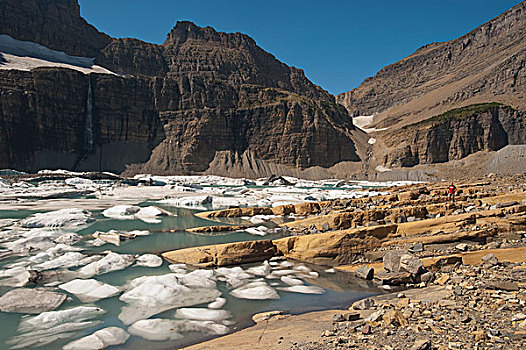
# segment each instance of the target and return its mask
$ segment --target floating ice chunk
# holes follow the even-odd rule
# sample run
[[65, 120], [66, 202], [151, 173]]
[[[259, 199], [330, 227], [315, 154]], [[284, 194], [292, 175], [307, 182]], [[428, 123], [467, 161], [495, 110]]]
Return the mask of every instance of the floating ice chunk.
[[76, 331], [94, 326], [103, 322], [100, 321], [87, 321], [106, 313], [103, 309], [96, 307], [84, 307], [82, 306], [66, 310], [43, 312], [37, 316], [31, 317], [23, 317], [20, 322], [17, 330], [20, 334], [11, 338], [7, 342], [14, 349], [46, 345], [56, 340], [73, 336]]
[[44, 262], [40, 264], [33, 266], [33, 268], [39, 271], [54, 269], [59, 268], [66, 268], [80, 266], [85, 265], [100, 259], [100, 256], [88, 256], [81, 253], [75, 252], [68, 252], [52, 260]]
[[268, 279], [279, 279], [283, 276], [299, 273], [297, 271], [293, 270], [273, 270], [270, 274], [265, 277]]
[[203, 308], [182, 308], [177, 310], [175, 316], [178, 318], [180, 318], [201, 321], [210, 321], [219, 322], [232, 317], [229, 311], [223, 310], [214, 310]]
[[324, 271], [324, 272], [329, 273], [334, 273], [336, 272], [334, 268], [330, 268], [325, 270]]
[[69, 245], [75, 244], [77, 242], [83, 238], [79, 235], [75, 233], [66, 233], [53, 240], [57, 243]]
[[244, 231], [252, 235], [260, 236], [264, 236], [268, 234], [267, 230], [261, 230], [260, 228], [265, 226], [261, 226], [256, 228], [252, 227], [244, 229]]
[[220, 309], [225, 305], [227, 301], [225, 298], [219, 297], [216, 300], [206, 306], [210, 309]]
[[316, 286], [295, 285], [294, 286], [286, 287], [278, 287], [277, 289], [284, 291], [297, 293], [308, 294], [322, 294], [326, 291], [324, 289]]
[[93, 302], [110, 297], [117, 295], [120, 291], [119, 289], [113, 286], [99, 282], [99, 281], [92, 279], [85, 280], [81, 279], [76, 279], [71, 281], [64, 284], [59, 285], [59, 289], [60, 288], [70, 293], [75, 295], [80, 301], [85, 302]]
[[147, 320], [141, 320], [136, 322], [128, 328], [130, 334], [141, 337], [148, 340], [155, 341], [159, 341], [176, 340], [184, 337], [181, 333], [192, 332], [198, 332], [206, 334], [220, 335], [225, 334], [229, 331], [229, 328], [223, 325], [210, 321], [195, 321], [179, 320], [157, 319], [151, 319]]
[[149, 320], [140, 320], [131, 325], [128, 329], [128, 332], [133, 335], [152, 341], [158, 341], [175, 340], [183, 338], [182, 334], [178, 332], [178, 326], [179, 322], [171, 320], [163, 319], [153, 319]]
[[75, 177], [77, 178], [70, 178], [65, 180], [65, 183], [72, 186], [79, 186], [84, 187], [93, 186], [94, 184], [93, 180], [82, 178]]
[[236, 298], [256, 300], [273, 299], [279, 299], [279, 296], [275, 289], [271, 288], [266, 282], [253, 282], [245, 285], [234, 290], [229, 293]]
[[279, 266], [283, 268], [289, 268], [294, 266], [293, 264], [287, 261], [283, 261], [279, 263]]
[[159, 223], [162, 221], [156, 218], [156, 217], [163, 216], [169, 216], [174, 215], [167, 211], [154, 206], [148, 206], [150, 207], [146, 207], [140, 208], [139, 212], [135, 213], [135, 217], [145, 222], [150, 223]]
[[61, 236], [60, 232], [49, 231], [40, 229], [36, 229], [24, 234], [24, 238], [20, 238], [14, 241], [10, 242], [3, 243], [2, 246], [16, 253], [33, 252], [45, 250], [56, 246], [55, 239]]
[[113, 252], [109, 252], [106, 256], [99, 260], [91, 263], [85, 266], [78, 270], [79, 276], [86, 278], [107, 273], [124, 269], [129, 266], [134, 262], [135, 258], [131, 255], [121, 255]]
[[4, 312], [27, 313], [39, 313], [52, 310], [57, 308], [67, 299], [65, 294], [49, 291], [44, 289], [32, 288], [20, 288], [11, 290], [4, 294], [0, 298], [0, 311]]
[[294, 270], [303, 272], [308, 273], [310, 273], [312, 270], [304, 265], [300, 264], [301, 265], [297, 265], [293, 267]]
[[281, 279], [281, 281], [291, 286], [298, 285], [302, 285], [304, 284], [303, 281], [302, 281], [298, 279], [286, 276], [282, 276]]
[[152, 254], [145, 254], [138, 257], [135, 266], [154, 267], [158, 267], [162, 265], [163, 264], [163, 260], [159, 256]]
[[198, 209], [202, 209], [206, 210], [206, 205], [212, 204], [212, 200], [213, 200], [211, 196], [186, 196], [188, 197], [174, 198], [165, 199], [158, 202], [160, 203], [175, 207], [188, 207]]
[[0, 178], [0, 188], [8, 188], [12, 186], [9, 183], [9, 182], [2, 178]]
[[141, 208], [137, 206], [122, 205], [118, 205], [104, 210], [102, 213], [105, 217], [119, 219], [133, 219], [133, 215], [140, 211]]
[[111, 346], [124, 344], [130, 336], [126, 331], [120, 328], [116, 327], [109, 327], [97, 331], [90, 335], [79, 339], [72, 342], [68, 344], [63, 347], [64, 350], [101, 350]]
[[319, 276], [320, 275], [316, 272], [314, 271], [310, 271], [312, 272], [309, 272], [309, 277], [312, 278], [318, 278]]
[[173, 264], [169, 265], [170, 272], [171, 271], [178, 274], [183, 274], [187, 273], [186, 266], [186, 264]]
[[264, 262], [262, 265], [253, 267], [247, 269], [246, 272], [257, 276], [265, 276], [269, 274], [271, 270], [271, 266], [270, 266], [268, 261], [264, 261]]
[[215, 288], [216, 284], [214, 275], [214, 271], [210, 270], [196, 270], [189, 273], [183, 274], [176, 274], [177, 278], [178, 278], [180, 283], [188, 287], [193, 288]]
[[197, 305], [212, 302], [222, 294], [216, 288], [190, 288], [180, 283], [178, 277], [174, 274], [168, 274], [159, 276], [145, 276], [132, 280], [129, 285], [133, 288], [122, 295], [119, 299], [129, 305], [122, 308], [119, 318], [124, 324], [130, 324], [142, 319], [146, 319], [161, 312], [180, 307]]
[[375, 144], [377, 140], [374, 138], [369, 138], [368, 143], [368, 144], [373, 145]]
[[58, 227], [74, 227], [86, 225], [94, 221], [89, 211], [75, 208], [68, 208], [45, 213], [40, 213], [21, 221], [22, 226], [28, 228]]
[[227, 283], [234, 287], [238, 287], [246, 283], [246, 280], [253, 278], [253, 275], [246, 272], [240, 267], [236, 267], [228, 268], [224, 267], [216, 269], [216, 274], [220, 276], [225, 276]]

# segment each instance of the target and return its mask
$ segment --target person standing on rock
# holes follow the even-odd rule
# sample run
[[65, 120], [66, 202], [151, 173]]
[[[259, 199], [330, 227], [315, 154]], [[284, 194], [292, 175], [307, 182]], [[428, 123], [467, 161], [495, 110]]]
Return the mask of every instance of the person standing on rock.
[[455, 201], [455, 196], [456, 188], [454, 184], [453, 185], [453, 181], [450, 186], [448, 188], [448, 198], [451, 199], [452, 203], [456, 202]]

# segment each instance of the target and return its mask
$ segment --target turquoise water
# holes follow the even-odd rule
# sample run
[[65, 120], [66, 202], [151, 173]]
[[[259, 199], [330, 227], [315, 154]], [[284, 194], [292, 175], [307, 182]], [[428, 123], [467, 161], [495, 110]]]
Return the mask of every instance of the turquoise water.
[[[86, 248], [85, 253], [94, 253], [110, 250], [123, 254], [142, 254], [149, 253], [158, 254], [165, 251], [195, 246], [259, 239], [275, 239], [281, 236], [273, 235], [260, 237], [241, 232], [211, 235], [198, 235], [185, 232], [185, 228], [218, 224], [194, 216], [195, 211], [164, 206], [163, 208], [172, 212], [174, 216], [163, 217], [158, 224], [145, 223], [139, 220], [117, 220], [103, 217], [100, 212], [93, 212], [96, 222], [77, 232], [86, 238], [75, 245]], [[227, 286], [225, 282], [217, 282], [218, 288], [227, 302], [224, 308], [232, 313], [235, 325], [230, 327], [233, 331], [251, 324], [251, 315], [260, 312], [274, 310], [281, 310], [293, 313], [299, 313], [337, 307], [348, 307], [354, 300], [380, 293], [373, 286], [361, 280], [356, 280], [348, 273], [324, 273], [325, 267], [306, 265], [313, 270], [319, 272], [320, 278], [305, 280], [305, 285], [314, 284], [322, 287], [327, 291], [320, 295], [303, 294], [278, 291], [280, 300], [249, 300], [234, 298], [228, 293], [232, 288]], [[41, 349], [59, 349], [64, 345], [75, 339], [91, 334], [96, 330], [111, 326], [126, 328], [117, 317], [124, 303], [119, 300], [119, 295], [90, 304], [103, 308], [107, 313], [99, 319], [104, 323], [93, 328], [78, 331], [74, 337], [45, 345]], [[134, 278], [147, 275], [159, 275], [169, 273], [168, 265], [165, 261], [161, 267], [155, 268], [137, 267], [131, 266], [126, 269], [92, 277], [102, 282], [117, 286], [121, 286]], [[109, 244], [98, 247], [87, 246], [86, 242], [94, 231], [108, 231], [112, 229], [120, 231], [145, 230], [152, 232], [151, 236], [140, 236], [135, 239], [124, 242], [119, 247]], [[171, 349], [205, 340], [212, 337], [196, 333], [186, 334], [183, 340], [164, 342], [153, 342], [132, 336], [125, 345], [114, 349]], [[0, 349], [9, 348], [5, 341], [16, 334], [16, 328], [22, 315], [18, 314], [0, 312]], [[31, 215], [35, 211], [0, 211], [0, 218], [11, 218], [20, 219]], [[58, 310], [86, 304], [81, 303], [74, 295], [70, 295], [71, 300], [64, 303]], [[175, 309], [158, 314], [152, 318], [174, 319]], [[1, 267], [27, 258], [14, 257], [0, 261]], [[11, 288], [0, 286], [2, 294]], [[244, 269], [259, 264], [243, 265]], [[205, 304], [191, 307], [207, 307]], [[235, 224], [237, 220], [230, 220], [229, 223]], [[143, 207], [153, 203], [142, 203]], [[279, 280], [271, 280], [268, 282], [279, 282]]]

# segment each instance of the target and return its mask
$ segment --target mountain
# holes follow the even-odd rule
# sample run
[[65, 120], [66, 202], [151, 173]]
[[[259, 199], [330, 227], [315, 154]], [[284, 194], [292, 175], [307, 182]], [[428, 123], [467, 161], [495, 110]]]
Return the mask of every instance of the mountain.
[[374, 77], [368, 78], [357, 88], [337, 96], [337, 101], [344, 105], [355, 119], [376, 141], [369, 149], [368, 168], [381, 167], [412, 167], [416, 165], [441, 163], [455, 161], [481, 151], [486, 152], [496, 151], [508, 145], [526, 144], [525, 120], [526, 98], [526, 2], [522, 2], [513, 8], [457, 39], [446, 42], [434, 43], [424, 46], [411, 55], [380, 70]]
[[336, 176], [360, 169], [367, 135], [354, 126], [347, 110], [336, 102], [334, 97], [308, 80], [302, 70], [284, 64], [258, 46], [252, 38], [240, 33], [220, 33], [209, 27], [201, 28], [190, 22], [178, 22], [161, 46], [134, 39], [113, 39], [97, 30], [80, 17], [77, 0], [0, 0], [0, 167], [31, 171], [47, 168], [114, 171], [127, 173], [188, 174], [206, 173], [235, 176], [264, 176], [276, 172], [293, 175], [301, 173], [308, 177]]

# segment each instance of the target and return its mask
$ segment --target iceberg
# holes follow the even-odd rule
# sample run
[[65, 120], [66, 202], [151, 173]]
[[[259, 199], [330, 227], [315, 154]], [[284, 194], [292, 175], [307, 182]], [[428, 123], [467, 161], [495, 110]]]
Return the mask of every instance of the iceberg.
[[101, 323], [101, 321], [89, 321], [105, 313], [103, 309], [96, 307], [86, 307], [82, 306], [66, 310], [44, 312], [36, 316], [22, 318], [17, 329], [20, 334], [9, 339], [7, 343], [11, 345], [15, 349], [41, 346], [49, 344], [59, 339], [67, 338], [75, 335], [78, 330], [89, 328]]
[[91, 263], [81, 268], [77, 271], [80, 277], [85, 278], [89, 278], [96, 275], [99, 275], [114, 271], [122, 270], [131, 265], [136, 259], [131, 255], [119, 254], [113, 252], [109, 252], [106, 256], [99, 260]]
[[145, 276], [132, 280], [128, 286], [132, 288], [118, 298], [129, 305], [123, 307], [118, 317], [124, 324], [131, 324], [139, 320], [148, 318], [161, 312], [180, 307], [191, 306], [212, 302], [221, 295], [221, 292], [214, 288], [191, 288], [181, 283], [175, 274], [169, 274], [158, 276]]
[[86, 225], [94, 221], [89, 211], [75, 208], [68, 208], [66, 209], [62, 209], [45, 213], [40, 213], [21, 221], [22, 227], [29, 228], [42, 228], [46, 227], [50, 228], [63, 227], [76, 227]]
[[220, 322], [232, 317], [229, 311], [223, 310], [218, 310], [203, 308], [181, 308], [176, 311], [175, 317], [180, 318], [201, 321], [209, 321]]
[[116, 327], [109, 327], [97, 331], [90, 335], [79, 339], [67, 344], [62, 348], [65, 350], [101, 350], [111, 346], [124, 344], [130, 336], [126, 331], [120, 328]]
[[69, 282], [59, 285], [59, 288], [64, 290], [70, 293], [75, 295], [80, 301], [85, 302], [93, 302], [110, 297], [114, 296], [120, 293], [120, 289], [110, 285], [102, 283], [96, 280], [92, 279], [82, 280], [84, 279], [76, 279]]
[[262, 281], [257, 281], [249, 283], [230, 292], [231, 295], [237, 298], [244, 299], [256, 300], [275, 299], [279, 299], [279, 296], [275, 289], [269, 286], [266, 282]]
[[159, 256], [152, 254], [146, 254], [139, 256], [136, 261], [135, 266], [154, 267], [159, 267], [163, 264], [163, 260]]

